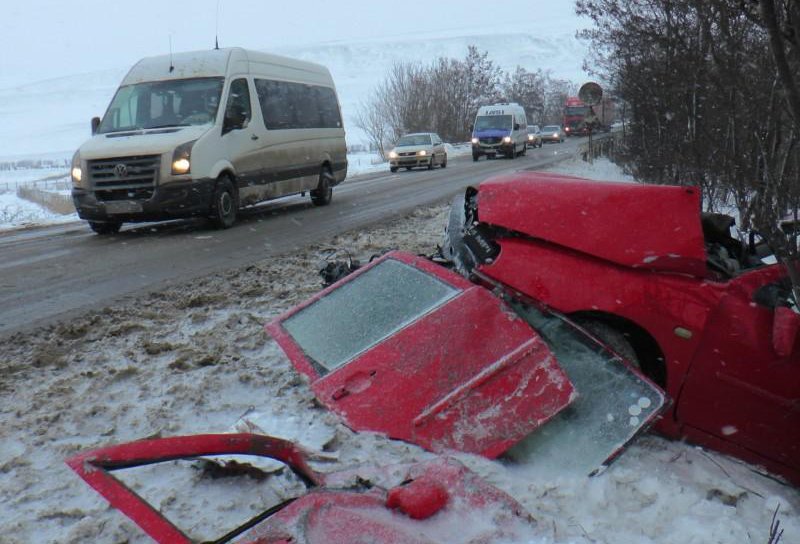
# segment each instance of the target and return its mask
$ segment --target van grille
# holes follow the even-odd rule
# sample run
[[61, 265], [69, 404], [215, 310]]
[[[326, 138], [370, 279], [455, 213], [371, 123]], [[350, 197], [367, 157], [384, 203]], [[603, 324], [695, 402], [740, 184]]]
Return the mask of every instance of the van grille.
[[501, 139], [500, 137], [483, 137], [479, 139], [480, 143], [489, 144], [495, 144], [500, 143]]
[[149, 189], [154, 188], [157, 182], [160, 164], [160, 155], [140, 156], [93, 160], [88, 161], [88, 174], [90, 186], [93, 190], [126, 190]]

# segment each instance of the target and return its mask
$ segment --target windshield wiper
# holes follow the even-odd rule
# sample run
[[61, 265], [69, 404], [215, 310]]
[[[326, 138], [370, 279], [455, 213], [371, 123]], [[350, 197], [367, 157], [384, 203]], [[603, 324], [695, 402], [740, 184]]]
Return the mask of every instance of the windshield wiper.
[[190, 124], [184, 123], [183, 124], [177, 123], [171, 123], [169, 124], [159, 125], [150, 127], [146, 127], [145, 130], [160, 129], [160, 128], [181, 127], [190, 126]]

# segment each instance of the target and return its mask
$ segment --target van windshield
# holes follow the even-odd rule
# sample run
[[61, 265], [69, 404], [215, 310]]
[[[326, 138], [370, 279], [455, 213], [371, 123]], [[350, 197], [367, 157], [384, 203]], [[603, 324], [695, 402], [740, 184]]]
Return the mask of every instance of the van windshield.
[[224, 81], [222, 77], [148, 82], [120, 87], [114, 97], [98, 129], [97, 133], [107, 133], [131, 130], [181, 126], [200, 125], [213, 123], [216, 117]]
[[512, 115], [493, 115], [491, 116], [480, 116], [476, 117], [474, 129], [476, 131], [491, 129], [500, 129], [509, 130], [512, 123]]

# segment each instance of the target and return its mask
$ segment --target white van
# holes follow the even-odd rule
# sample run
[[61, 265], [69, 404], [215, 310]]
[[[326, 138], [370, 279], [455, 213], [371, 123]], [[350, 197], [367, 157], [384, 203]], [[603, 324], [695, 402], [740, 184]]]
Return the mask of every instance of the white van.
[[499, 154], [514, 158], [519, 154], [526, 154], [528, 136], [526, 115], [523, 107], [516, 103], [501, 103], [493, 105], [480, 107], [477, 113], [473, 127], [472, 138], [472, 153], [473, 161], [477, 161], [483, 155], [492, 158]]
[[327, 205], [332, 199], [332, 188], [346, 178], [347, 166], [345, 135], [335, 88], [329, 69], [316, 64], [237, 48], [230, 48], [145, 58], [133, 66], [122, 82], [102, 119], [92, 119], [93, 137], [79, 148], [72, 161], [73, 199], [79, 215], [99, 234], [118, 232], [123, 222], [150, 221], [199, 215], [211, 217], [218, 227], [227, 228], [235, 222], [238, 208], [285, 195], [309, 192], [314, 205]]

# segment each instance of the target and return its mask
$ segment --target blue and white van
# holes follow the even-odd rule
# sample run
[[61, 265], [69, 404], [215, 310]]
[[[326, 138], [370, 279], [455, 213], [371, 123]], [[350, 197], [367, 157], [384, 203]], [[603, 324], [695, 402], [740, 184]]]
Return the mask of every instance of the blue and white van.
[[519, 154], [525, 155], [528, 137], [526, 115], [523, 107], [516, 103], [501, 103], [493, 105], [480, 107], [477, 113], [473, 127], [472, 138], [472, 153], [473, 161], [477, 161], [482, 155], [492, 158], [499, 154], [514, 158]]

